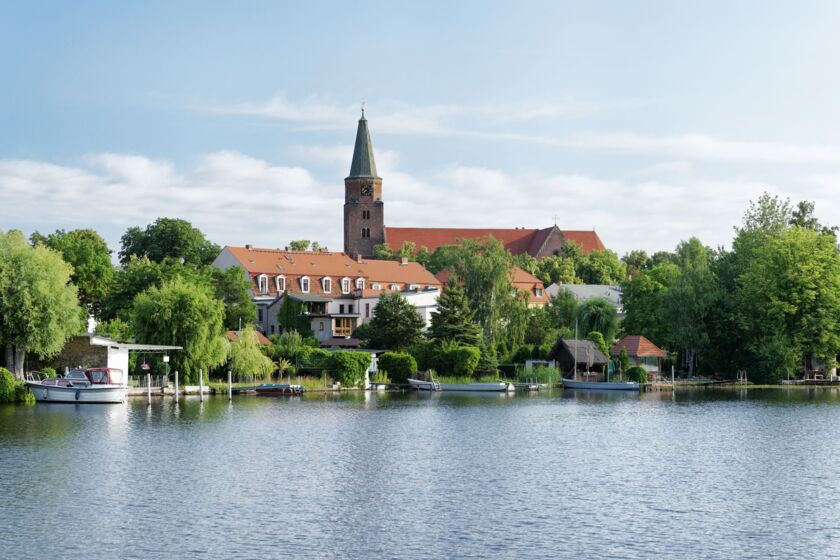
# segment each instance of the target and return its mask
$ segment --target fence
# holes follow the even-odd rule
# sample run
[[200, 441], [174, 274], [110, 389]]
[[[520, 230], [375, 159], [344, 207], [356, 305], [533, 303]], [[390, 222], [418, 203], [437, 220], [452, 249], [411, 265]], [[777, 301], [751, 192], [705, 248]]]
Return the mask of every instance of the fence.
[[[167, 386], [167, 376], [163, 375], [151, 375], [151, 388], [159, 388]], [[140, 376], [129, 376], [129, 387], [146, 387], [147, 379], [145, 375]]]

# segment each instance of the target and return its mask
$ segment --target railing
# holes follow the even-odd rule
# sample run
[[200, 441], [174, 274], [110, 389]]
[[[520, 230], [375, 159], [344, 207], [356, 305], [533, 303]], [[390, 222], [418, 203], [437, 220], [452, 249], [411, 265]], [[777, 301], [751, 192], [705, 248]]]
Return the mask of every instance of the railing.
[[[155, 388], [159, 388], [167, 386], [167, 376], [163, 375], [151, 375], [151, 387]], [[130, 376], [128, 385], [131, 387], [146, 387], [147, 379], [145, 375], [141, 376]]]

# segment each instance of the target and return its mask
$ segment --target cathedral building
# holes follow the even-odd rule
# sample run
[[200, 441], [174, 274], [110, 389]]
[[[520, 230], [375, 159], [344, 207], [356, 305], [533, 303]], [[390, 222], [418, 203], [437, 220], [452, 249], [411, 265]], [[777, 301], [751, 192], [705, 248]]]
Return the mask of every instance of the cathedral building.
[[363, 113], [358, 125], [350, 173], [345, 179], [344, 228], [344, 252], [349, 256], [374, 257], [374, 246], [385, 243], [393, 249], [398, 249], [406, 242], [413, 242], [418, 250], [425, 246], [430, 252], [443, 245], [456, 245], [459, 239], [479, 239], [489, 235], [500, 241], [514, 255], [526, 253], [539, 258], [558, 254], [567, 241], [578, 244], [584, 254], [597, 250], [604, 250], [605, 246], [594, 230], [561, 230], [556, 225], [546, 228], [436, 228], [414, 227], [386, 227], [384, 218], [383, 181], [377, 174], [371, 138], [367, 120]]

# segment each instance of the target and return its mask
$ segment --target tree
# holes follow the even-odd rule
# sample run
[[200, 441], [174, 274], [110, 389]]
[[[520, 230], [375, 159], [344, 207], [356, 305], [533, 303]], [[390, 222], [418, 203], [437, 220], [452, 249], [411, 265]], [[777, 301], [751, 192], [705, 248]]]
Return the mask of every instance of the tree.
[[30, 246], [20, 231], [12, 231], [7, 233], [0, 232], [0, 341], [5, 345], [8, 364], [18, 378], [23, 379], [25, 359], [29, 352], [48, 358], [60, 352], [67, 338], [82, 331], [82, 311], [78, 301], [78, 290], [70, 281], [73, 268], [64, 261], [59, 253], [43, 245]]
[[644, 271], [650, 268], [652, 264], [651, 259], [644, 250], [633, 250], [622, 257], [621, 260], [627, 267], [627, 273], [629, 277], [636, 277]]
[[277, 368], [272, 360], [263, 354], [253, 325], [249, 325], [238, 332], [238, 340], [230, 344], [229, 354], [231, 371], [239, 379], [245, 379], [253, 375], [258, 378], [269, 376]]
[[655, 265], [649, 270], [622, 283], [622, 302], [625, 312], [622, 328], [627, 334], [641, 335], [661, 344], [665, 341], [669, 327], [662, 313], [662, 299], [668, 288], [676, 283], [680, 275], [680, 268], [666, 260]]
[[578, 307], [577, 316], [579, 331], [589, 333], [596, 331], [602, 334], [605, 340], [612, 341], [617, 331], [617, 313], [615, 308], [611, 302], [605, 298], [601, 297], [597, 297], [583, 301]]
[[478, 344], [481, 334], [480, 328], [473, 320], [474, 315], [470, 308], [463, 289], [457, 283], [451, 276], [437, 303], [437, 309], [431, 315], [431, 326], [429, 332], [430, 338], [437, 341], [452, 340], [460, 344], [474, 346]]
[[709, 346], [709, 317], [719, 301], [717, 278], [707, 266], [699, 265], [683, 271], [676, 283], [665, 291], [661, 299], [661, 314], [667, 327], [664, 335], [669, 347], [673, 349], [680, 348], [689, 376], [693, 376], [698, 357]]
[[372, 347], [393, 350], [402, 350], [422, 340], [422, 329], [425, 323], [416, 310], [401, 294], [395, 292], [381, 295], [375, 310], [375, 316], [369, 323], [369, 343]]
[[225, 328], [231, 330], [239, 329], [254, 322], [257, 317], [256, 307], [251, 298], [249, 290], [250, 286], [245, 270], [239, 266], [232, 266], [223, 271], [216, 268], [210, 268], [215, 286], [215, 296], [225, 304]]
[[180, 372], [185, 382], [197, 382], [199, 369], [207, 369], [224, 363], [228, 355], [228, 344], [225, 336], [224, 321], [225, 310], [222, 302], [215, 298], [210, 287], [200, 283], [192, 283], [181, 277], [165, 282], [161, 287], [154, 286], [135, 297], [131, 316], [134, 333], [145, 343], [182, 346], [183, 349], [172, 354], [172, 367]]
[[154, 262], [161, 262], [166, 258], [178, 260], [183, 259], [184, 264], [203, 265], [210, 265], [220, 253], [220, 247], [207, 240], [202, 232], [185, 220], [168, 218], [158, 218], [154, 223], [147, 226], [145, 230], [135, 227], [129, 228], [121, 239], [121, 249], [119, 253], [120, 263], [125, 265], [130, 262], [132, 256], [147, 257]]
[[576, 275], [584, 284], [604, 284], [615, 285], [625, 278], [627, 274], [626, 267], [618, 258], [615, 252], [608, 250], [596, 250], [591, 252], [587, 255], [576, 260]]
[[531, 273], [539, 278], [547, 286], [555, 283], [560, 284], [568, 284], [579, 283], [580, 280], [576, 277], [575, 262], [573, 258], [561, 256], [548, 256], [537, 261], [537, 267], [536, 272]]
[[114, 275], [114, 270], [110, 256], [111, 252], [103, 238], [92, 229], [81, 229], [68, 232], [60, 230], [45, 236], [36, 232], [31, 235], [32, 244], [41, 243], [59, 252], [65, 261], [73, 267], [71, 281], [78, 289], [80, 301], [89, 314], [99, 317], [102, 304]]
[[587, 334], [587, 339], [593, 342], [597, 349], [602, 352], [605, 356], [609, 357], [608, 347], [605, 340], [603, 335], [598, 331], [592, 331]]
[[290, 249], [294, 251], [305, 251], [309, 248], [310, 244], [310, 240], [292, 240], [289, 245]]
[[285, 293], [278, 312], [278, 322], [284, 333], [291, 331], [295, 331], [302, 336], [312, 336], [312, 331], [310, 319], [306, 316], [303, 302], [290, 296]]

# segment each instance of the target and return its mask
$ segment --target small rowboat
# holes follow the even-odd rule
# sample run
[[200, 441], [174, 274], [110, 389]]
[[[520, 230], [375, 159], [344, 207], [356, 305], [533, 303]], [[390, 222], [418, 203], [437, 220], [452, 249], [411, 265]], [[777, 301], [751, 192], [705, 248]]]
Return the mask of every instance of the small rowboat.
[[409, 385], [414, 389], [425, 391], [479, 392], [511, 392], [516, 390], [512, 383], [504, 382], [481, 382], [462, 384], [446, 384], [435, 381], [425, 381], [412, 379], [408, 379]]
[[300, 385], [280, 384], [262, 384], [255, 387], [254, 389], [258, 395], [271, 396], [297, 396], [302, 395], [305, 391], [305, 387]]

